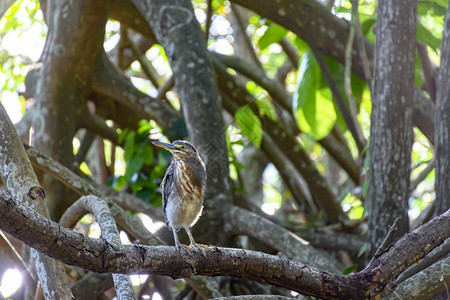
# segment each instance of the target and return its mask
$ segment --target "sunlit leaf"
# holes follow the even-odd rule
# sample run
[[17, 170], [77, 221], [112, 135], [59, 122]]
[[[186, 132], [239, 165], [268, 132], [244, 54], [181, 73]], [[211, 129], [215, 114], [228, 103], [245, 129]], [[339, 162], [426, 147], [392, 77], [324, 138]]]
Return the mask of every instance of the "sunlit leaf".
[[273, 43], [276, 43], [283, 39], [287, 32], [287, 29], [275, 23], [274, 23], [270, 25], [270, 26], [264, 33], [259, 40], [258, 39], [257, 45], [260, 50], [262, 50], [266, 48]]
[[[443, 6], [439, 4], [434, 1], [418, 1], [417, 6], [417, 15], [420, 16], [429, 15], [434, 16], [438, 16], [440, 17], [445, 16], [446, 10], [446, 6]], [[446, 2], [448, 1], [443, 1]]]
[[416, 26], [416, 36], [417, 40], [427, 45], [436, 51], [436, 50], [440, 48], [441, 42], [441, 40], [437, 38], [426, 28], [419, 22], [418, 22]]
[[127, 166], [124, 177], [129, 181], [130, 181], [133, 175], [139, 171], [142, 167], [144, 163], [145, 158], [144, 157], [141, 153], [140, 155], [136, 155], [131, 158]]
[[337, 117], [332, 98], [331, 93], [328, 88], [319, 90], [321, 78], [319, 67], [312, 53], [308, 51], [303, 56], [299, 71], [297, 87], [297, 91], [294, 95], [294, 99], [293, 104], [297, 122], [299, 127], [303, 132], [308, 133], [313, 139], [320, 139], [326, 136], [333, 127]]
[[243, 106], [236, 111], [235, 115], [235, 119], [237, 124], [240, 129], [242, 134], [248, 138], [255, 146], [259, 147], [262, 139], [262, 127], [260, 119], [258, 118], [249, 106]]
[[125, 160], [128, 161], [131, 159], [134, 153], [135, 143], [135, 139], [136, 133], [134, 132], [130, 132], [127, 136], [125, 142], [124, 150], [125, 152]]
[[347, 275], [353, 272], [358, 268], [358, 264], [354, 264], [344, 269], [342, 272], [343, 275]]
[[154, 155], [152, 147], [148, 144], [146, 144], [142, 149], [142, 154], [144, 158], [144, 164], [146, 165], [150, 165], [153, 161]]

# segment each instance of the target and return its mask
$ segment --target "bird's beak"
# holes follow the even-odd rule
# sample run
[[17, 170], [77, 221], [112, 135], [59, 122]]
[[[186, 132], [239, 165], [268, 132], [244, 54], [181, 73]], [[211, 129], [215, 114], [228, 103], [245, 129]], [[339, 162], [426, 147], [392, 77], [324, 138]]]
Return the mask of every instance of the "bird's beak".
[[157, 146], [167, 150], [171, 152], [179, 152], [180, 150], [176, 147], [171, 144], [167, 143], [160, 142], [156, 141], [153, 141], [152, 143]]

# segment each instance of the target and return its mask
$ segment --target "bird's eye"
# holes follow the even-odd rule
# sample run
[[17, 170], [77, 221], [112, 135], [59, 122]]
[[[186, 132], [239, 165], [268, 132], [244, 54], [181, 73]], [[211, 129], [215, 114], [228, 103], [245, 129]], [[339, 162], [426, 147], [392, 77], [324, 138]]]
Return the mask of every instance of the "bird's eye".
[[182, 145], [181, 144], [180, 149], [185, 149], [185, 147], [186, 146]]

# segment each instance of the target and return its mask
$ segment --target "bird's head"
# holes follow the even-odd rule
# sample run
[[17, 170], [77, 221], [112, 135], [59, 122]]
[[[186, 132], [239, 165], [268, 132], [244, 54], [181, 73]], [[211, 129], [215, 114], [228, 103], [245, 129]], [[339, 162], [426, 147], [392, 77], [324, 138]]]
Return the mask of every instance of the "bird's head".
[[170, 143], [155, 142], [157, 141], [151, 142], [155, 145], [171, 152], [175, 157], [179, 159], [196, 158], [198, 157], [198, 152], [193, 145], [189, 142], [187, 141], [177, 140], [173, 142], [169, 144]]

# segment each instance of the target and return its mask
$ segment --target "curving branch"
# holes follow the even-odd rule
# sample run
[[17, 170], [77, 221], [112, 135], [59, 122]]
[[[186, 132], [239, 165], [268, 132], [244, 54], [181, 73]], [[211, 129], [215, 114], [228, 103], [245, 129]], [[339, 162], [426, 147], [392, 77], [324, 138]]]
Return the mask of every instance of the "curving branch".
[[141, 92], [131, 83], [129, 79], [117, 71], [105, 55], [103, 55], [101, 61], [101, 66], [93, 86], [94, 91], [100, 95], [108, 97], [127, 106], [140, 110], [145, 113], [149, 119], [153, 119], [164, 128], [170, 128], [174, 121], [179, 117], [179, 113], [172, 108], [168, 103], [153, 98], [148, 95]]
[[[60, 221], [61, 226], [73, 228], [76, 224], [85, 214], [89, 213], [93, 214], [101, 229], [102, 237], [113, 247], [117, 247], [121, 245], [118, 229], [114, 219], [106, 203], [100, 198], [90, 195], [92, 196], [83, 196], [68, 208], [61, 218]], [[113, 274], [114, 285], [119, 299], [135, 299], [135, 292], [130, 277], [123, 274]]]
[[316, 269], [285, 258], [248, 250], [213, 247], [208, 250], [191, 252], [177, 251], [174, 247], [158, 246], [151, 247], [142, 245], [124, 245], [114, 246], [104, 240], [86, 237], [45, 218], [16, 201], [10, 194], [2, 190], [0, 194], [0, 228], [38, 250], [65, 263], [97, 272], [130, 273], [141, 273], [169, 276], [173, 278], [186, 278], [194, 274], [212, 276], [225, 275], [243, 277], [284, 287], [308, 295], [324, 298], [365, 298], [378, 295], [386, 284], [450, 236], [450, 210], [401, 238], [362, 271], [346, 276], [323, 272]]

